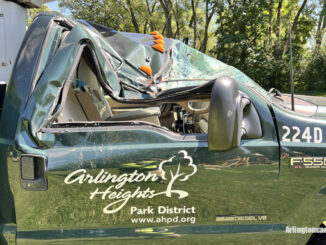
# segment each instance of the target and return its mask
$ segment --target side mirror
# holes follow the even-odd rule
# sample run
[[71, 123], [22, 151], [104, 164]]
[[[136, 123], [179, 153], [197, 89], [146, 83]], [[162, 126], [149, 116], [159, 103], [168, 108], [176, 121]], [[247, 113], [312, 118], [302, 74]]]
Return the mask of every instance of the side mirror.
[[217, 78], [212, 89], [210, 107], [208, 129], [208, 147], [210, 151], [228, 151], [239, 146], [241, 138], [245, 132], [242, 132], [242, 127], [243, 109], [250, 104], [250, 100], [242, 96], [239, 92], [237, 83], [231, 77], [223, 76], [224, 77]]

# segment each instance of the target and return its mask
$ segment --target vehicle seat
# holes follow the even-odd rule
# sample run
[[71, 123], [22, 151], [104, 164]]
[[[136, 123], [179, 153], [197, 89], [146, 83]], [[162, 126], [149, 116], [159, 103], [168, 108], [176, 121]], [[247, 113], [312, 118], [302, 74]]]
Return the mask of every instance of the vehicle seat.
[[160, 107], [148, 107], [148, 105], [134, 104], [118, 103], [120, 102], [115, 101], [109, 96], [105, 96], [106, 99], [108, 103], [112, 109], [113, 116], [107, 119], [109, 121], [140, 121], [149, 122], [157, 125], [160, 126], [159, 116], [161, 115]]
[[[86, 59], [81, 59], [77, 72], [77, 79], [87, 84], [83, 88], [84, 92], [78, 92], [77, 95], [85, 112], [86, 112], [86, 116], [91, 114], [91, 113], [99, 115], [94, 117], [90, 120], [99, 121], [104, 121], [109, 118], [113, 115], [109, 105], [104, 97], [104, 93], [98, 82], [97, 77], [91, 69], [85, 60]], [[94, 107], [91, 107], [92, 101], [97, 111], [94, 112]]]
[[59, 114], [56, 120], [58, 123], [62, 123], [78, 121], [88, 121], [84, 111], [81, 106], [76, 96], [76, 94], [72, 87], [70, 85], [67, 96], [66, 101], [62, 110]]
[[[104, 92], [98, 82], [97, 77], [90, 67], [86, 60], [82, 58], [77, 69], [75, 78], [70, 87], [63, 110], [57, 118], [57, 122], [91, 121], [144, 121], [159, 125], [160, 107], [148, 107], [144, 105], [135, 104], [135, 105], [121, 103], [113, 101], [110, 96], [104, 96]], [[112, 103], [115, 108], [111, 111], [110, 103]]]
[[[205, 113], [203, 114], [195, 114], [194, 116], [195, 128], [195, 132], [204, 133], [208, 134], [208, 125], [209, 113]], [[196, 109], [203, 109], [208, 107], [210, 102], [190, 102], [192, 103], [192, 107]]]

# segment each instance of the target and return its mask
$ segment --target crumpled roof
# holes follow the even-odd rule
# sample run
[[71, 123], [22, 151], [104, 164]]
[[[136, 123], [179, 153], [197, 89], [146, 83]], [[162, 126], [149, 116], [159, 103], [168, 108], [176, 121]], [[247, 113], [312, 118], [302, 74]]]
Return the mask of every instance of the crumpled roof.
[[[148, 86], [154, 92], [175, 88], [201, 85], [219, 76], [227, 75], [256, 88], [257, 84], [237, 69], [207, 55], [187, 45], [180, 41], [168, 38], [164, 38], [165, 48], [164, 53], [160, 53], [152, 48], [155, 39], [153, 35], [145, 34], [121, 32], [89, 22], [83, 21], [79, 21], [87, 25], [92, 31], [100, 33], [102, 39], [115, 51], [111, 52], [104, 47], [102, 47], [106, 50], [117, 68], [117, 74], [120, 79], [125, 82], [140, 89], [148, 90]], [[152, 81], [146, 76], [139, 72], [139, 67], [145, 65], [150, 66], [153, 71]], [[119, 56], [119, 62], [116, 58], [116, 52]], [[264, 90], [259, 91], [264, 93]]]
[[[41, 129], [48, 125], [53, 119], [59, 100], [67, 95], [71, 81], [67, 80], [78, 60], [81, 44], [86, 42], [92, 47], [104, 82], [110, 90], [110, 95], [119, 100], [139, 100], [156, 98], [163, 91], [171, 89], [203, 85], [217, 77], [224, 75], [232, 77], [237, 81], [239, 88], [253, 87], [261, 93], [266, 94], [264, 90], [244, 74], [238, 70], [192, 48], [179, 41], [164, 37], [164, 52], [162, 53], [152, 48], [154, 41], [153, 35], [120, 32], [87, 21], [75, 21], [65, 17], [53, 15], [52, 20], [59, 19], [72, 27], [70, 31], [52, 56], [47, 59], [47, 63], [43, 65], [44, 69], [40, 74], [37, 84], [21, 117], [30, 122], [30, 129], [33, 136], [43, 142], [54, 140], [43, 138], [52, 136], [42, 134]], [[152, 77], [146, 74], [138, 67], [145, 66], [150, 66], [153, 72]], [[51, 22], [47, 26], [50, 28]]]

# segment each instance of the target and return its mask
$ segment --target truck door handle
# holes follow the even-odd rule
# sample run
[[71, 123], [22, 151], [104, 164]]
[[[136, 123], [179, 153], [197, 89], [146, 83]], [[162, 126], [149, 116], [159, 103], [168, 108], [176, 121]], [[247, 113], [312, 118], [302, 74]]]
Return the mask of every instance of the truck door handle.
[[48, 189], [48, 187], [46, 175], [47, 159], [45, 156], [28, 154], [23, 154], [20, 158], [20, 171], [21, 187], [24, 189], [34, 191], [44, 191]]

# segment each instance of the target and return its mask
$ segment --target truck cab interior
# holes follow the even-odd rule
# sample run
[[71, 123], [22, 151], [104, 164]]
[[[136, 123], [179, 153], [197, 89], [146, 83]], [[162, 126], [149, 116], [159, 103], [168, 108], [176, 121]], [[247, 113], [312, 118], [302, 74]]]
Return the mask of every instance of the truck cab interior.
[[127, 121], [140, 122], [165, 128], [177, 133], [193, 134], [194, 133], [207, 133], [208, 125], [209, 99], [190, 101], [182, 101], [179, 103], [164, 103], [157, 105], [121, 103], [106, 95], [100, 84], [95, 71], [86, 55], [82, 55], [67, 93], [66, 97], [61, 99], [62, 106], [57, 106], [58, 114], [53, 123], [56, 124], [61, 124], [75, 122], [114, 122], [123, 122]]
[[[56, 115], [52, 123], [57, 125], [81, 122], [113, 122], [117, 123], [130, 122], [137, 122], [162, 128], [178, 134], [208, 134], [209, 129], [210, 93], [205, 93], [206, 96], [190, 98], [188, 94], [185, 100], [177, 100], [173, 102], [163, 100], [158, 103], [135, 103], [118, 101], [106, 93], [102, 87], [91, 57], [87, 51], [83, 51], [78, 65], [72, 78], [66, 95], [62, 94], [54, 114]], [[262, 129], [259, 116], [254, 106], [245, 95], [246, 104], [241, 110], [241, 118], [239, 122], [242, 138], [260, 138], [262, 135]], [[221, 108], [220, 104], [214, 107]], [[166, 93], [165, 90], [162, 94]]]

